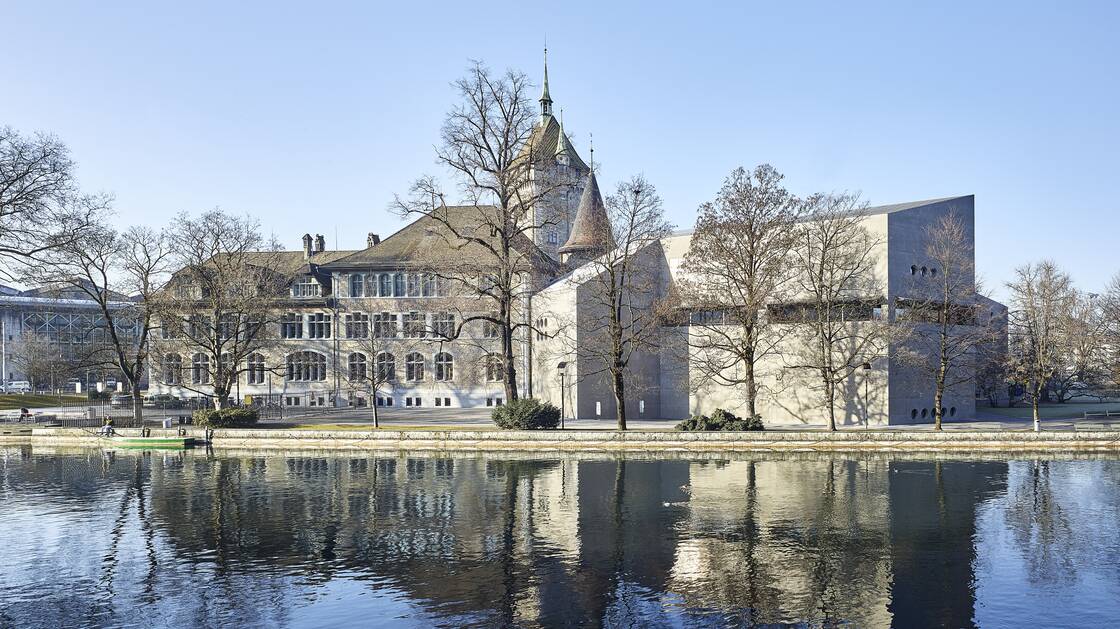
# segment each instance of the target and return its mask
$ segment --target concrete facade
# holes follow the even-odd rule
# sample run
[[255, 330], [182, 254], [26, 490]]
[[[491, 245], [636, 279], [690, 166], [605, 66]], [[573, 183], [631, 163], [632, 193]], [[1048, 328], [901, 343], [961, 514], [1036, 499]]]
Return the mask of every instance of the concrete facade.
[[[565, 408], [568, 417], [614, 419], [615, 404], [611, 387], [578, 348], [589, 342], [589, 321], [596, 316], [589, 305], [596, 302], [587, 293], [594, 288], [592, 268], [582, 266], [536, 295], [538, 313], [568, 329], [541, 340], [536, 350], [537, 396]], [[908, 300], [930, 295], [937, 272], [925, 255], [927, 229], [952, 212], [967, 227], [968, 256], [974, 256], [974, 196], [960, 197], [870, 208], [860, 222], [878, 241], [874, 272], [885, 293], [868, 297], [878, 300], [881, 316], [893, 320]], [[691, 324], [663, 326], [658, 351], [636, 354], [630, 365], [631, 395], [627, 401], [628, 418], [680, 418], [721, 408], [740, 414], [744, 412], [743, 392], [704, 379], [698, 370], [687, 337], [697, 334]], [[893, 346], [871, 361], [871, 370], [857, 370], [842, 387], [838, 399], [838, 423], [845, 425], [893, 425], [933, 422], [933, 375], [898, 359], [899, 347]], [[791, 334], [777, 353], [760, 363], [760, 380], [764, 390], [757, 408], [766, 423], [779, 425], [822, 424], [827, 414], [812, 374], [787, 370], [784, 357], [798, 350], [796, 336]], [[692, 234], [683, 232], [660, 241], [643, 252], [643, 263], [657, 269], [660, 278], [658, 295], [648, 295], [648, 302], [670, 294], [681, 277], [681, 266]], [[970, 380], [945, 392], [946, 420], [973, 418], [975, 411], [975, 384]], [[1007, 311], [1000, 303], [985, 300], [993, 317]], [[565, 363], [563, 390], [557, 364]]]

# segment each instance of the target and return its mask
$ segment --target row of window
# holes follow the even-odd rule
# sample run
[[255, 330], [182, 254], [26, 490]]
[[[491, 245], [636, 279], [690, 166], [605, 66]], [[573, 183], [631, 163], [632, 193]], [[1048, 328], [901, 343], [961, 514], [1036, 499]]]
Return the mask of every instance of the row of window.
[[[914, 408], [911, 412], [911, 418], [916, 420], [919, 416], [923, 419], [934, 417], [936, 409], [925, 408], [919, 409]], [[954, 417], [957, 412], [956, 406], [953, 406], [946, 409], [943, 406], [941, 410], [942, 417]]]
[[[211, 383], [211, 362], [207, 354], [197, 353], [192, 356], [184, 381], [184, 366], [182, 357], [178, 354], [167, 354], [162, 358], [162, 380], [165, 384], [174, 385], [183, 384], [206, 385]], [[398, 381], [397, 359], [391, 352], [379, 352], [374, 358], [372, 371], [369, 366], [367, 354], [354, 352], [347, 357], [347, 376], [350, 381], [360, 382], [370, 380], [373, 375], [377, 383], [389, 383]], [[300, 351], [288, 355], [285, 362], [284, 376], [288, 382], [306, 382], [325, 381], [328, 376], [326, 355], [313, 351]], [[426, 358], [420, 352], [410, 352], [404, 357], [403, 366], [404, 380], [410, 382], [424, 382], [428, 370]], [[436, 382], [453, 382], [455, 374], [455, 359], [449, 352], [439, 352], [431, 360], [431, 371]], [[248, 384], [262, 384], [266, 382], [268, 370], [263, 354], [253, 353], [246, 361], [246, 376]], [[502, 382], [504, 373], [501, 357], [497, 355], [488, 355], [482, 365], [488, 382]]]
[[350, 273], [348, 280], [348, 297], [445, 297], [449, 293], [447, 280], [430, 273], [414, 273], [394, 272], [392, 273]]
[[[456, 336], [456, 318], [454, 314], [446, 312], [430, 313], [413, 312], [401, 313], [379, 312], [371, 315], [366, 313], [349, 313], [342, 316], [342, 330], [346, 338], [369, 338], [372, 332], [373, 338], [424, 338], [451, 339]], [[332, 315], [325, 313], [308, 314], [289, 313], [282, 316], [280, 326], [281, 339], [294, 339], [308, 338], [316, 339], [332, 338]], [[487, 322], [483, 325], [482, 338], [498, 338], [497, 327]]]
[[910, 269], [912, 277], [917, 275], [935, 277], [938, 271], [936, 267], [932, 267], [911, 265]]

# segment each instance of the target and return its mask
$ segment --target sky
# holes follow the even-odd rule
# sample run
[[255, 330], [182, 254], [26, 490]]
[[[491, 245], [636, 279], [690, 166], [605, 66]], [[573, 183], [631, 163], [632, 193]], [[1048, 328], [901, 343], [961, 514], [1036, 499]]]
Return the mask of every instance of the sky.
[[420, 175], [442, 174], [433, 157], [440, 126], [457, 97], [451, 85], [475, 58], [498, 70], [513, 68], [540, 82], [543, 48], [547, 40], [551, 94], [577, 149], [585, 156], [592, 133], [602, 189], [640, 172], [657, 187], [673, 224], [691, 228], [699, 204], [712, 197], [733, 167], [770, 163], [784, 174], [792, 192], [857, 191], [873, 205], [975, 193], [978, 271], [997, 294], [1019, 264], [1051, 257], [1085, 290], [1099, 291], [1120, 268], [1117, 251], [1120, 220], [1114, 186], [1120, 168], [1119, 2], [810, 3], [434, 2], [27, 2], [0, 0], [5, 70], [0, 86], [0, 125], [53, 133], [69, 145], [84, 189], [113, 193], [119, 224], [169, 225], [181, 211], [196, 213], [214, 208], [255, 217], [288, 248], [297, 249], [303, 233], [323, 233], [330, 248], [363, 248], [368, 231], [387, 236], [403, 224], [388, 205]]

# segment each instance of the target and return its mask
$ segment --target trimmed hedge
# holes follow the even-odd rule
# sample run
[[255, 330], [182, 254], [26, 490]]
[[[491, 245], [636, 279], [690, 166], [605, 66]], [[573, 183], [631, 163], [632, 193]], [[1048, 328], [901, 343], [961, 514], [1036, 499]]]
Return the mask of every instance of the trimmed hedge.
[[192, 415], [193, 424], [211, 428], [243, 428], [255, 426], [259, 418], [259, 414], [256, 409], [247, 407], [232, 407], [219, 410], [211, 409], [203, 409], [195, 411]]
[[560, 423], [560, 412], [558, 408], [548, 403], [542, 403], [534, 398], [516, 400], [495, 408], [492, 414], [492, 419], [496, 425], [503, 429], [512, 430], [543, 430], [556, 429]]
[[716, 409], [710, 417], [705, 415], [695, 415], [688, 419], [681, 422], [676, 426], [676, 430], [683, 431], [762, 431], [764, 427], [761, 416], [757, 415], [744, 419], [737, 416], [723, 409]]

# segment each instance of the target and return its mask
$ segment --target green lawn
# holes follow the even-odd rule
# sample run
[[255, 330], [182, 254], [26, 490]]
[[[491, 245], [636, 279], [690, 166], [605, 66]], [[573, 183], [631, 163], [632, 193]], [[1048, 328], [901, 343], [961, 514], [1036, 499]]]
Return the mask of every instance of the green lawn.
[[[1064, 404], [1054, 403], [1040, 405], [1040, 415], [1042, 419], [1080, 419], [1085, 412], [1094, 413], [1103, 413], [1107, 411], [1114, 413], [1120, 413], [1120, 403], [1079, 403], [1069, 402]], [[1031, 406], [1020, 404], [1013, 408], [1001, 407], [978, 407], [977, 411], [983, 413], [990, 413], [1013, 419], [1029, 419], [1033, 418]]]
[[[382, 424], [379, 429], [396, 431], [431, 430], [441, 431], [445, 430], [454, 431], [491, 431], [498, 429], [494, 426], [481, 425], [477, 426], [461, 425], [402, 425], [396, 424], [386, 425]], [[340, 424], [284, 424], [266, 426], [270, 428], [279, 428], [295, 430], [319, 430], [342, 431], [367, 431], [375, 430], [372, 423], [364, 424]]]
[[0, 394], [0, 410], [17, 410], [21, 408], [38, 408], [58, 406], [60, 398], [63, 405], [74, 405], [87, 401], [87, 397], [83, 395], [64, 395], [60, 396], [52, 395], [26, 394]]

